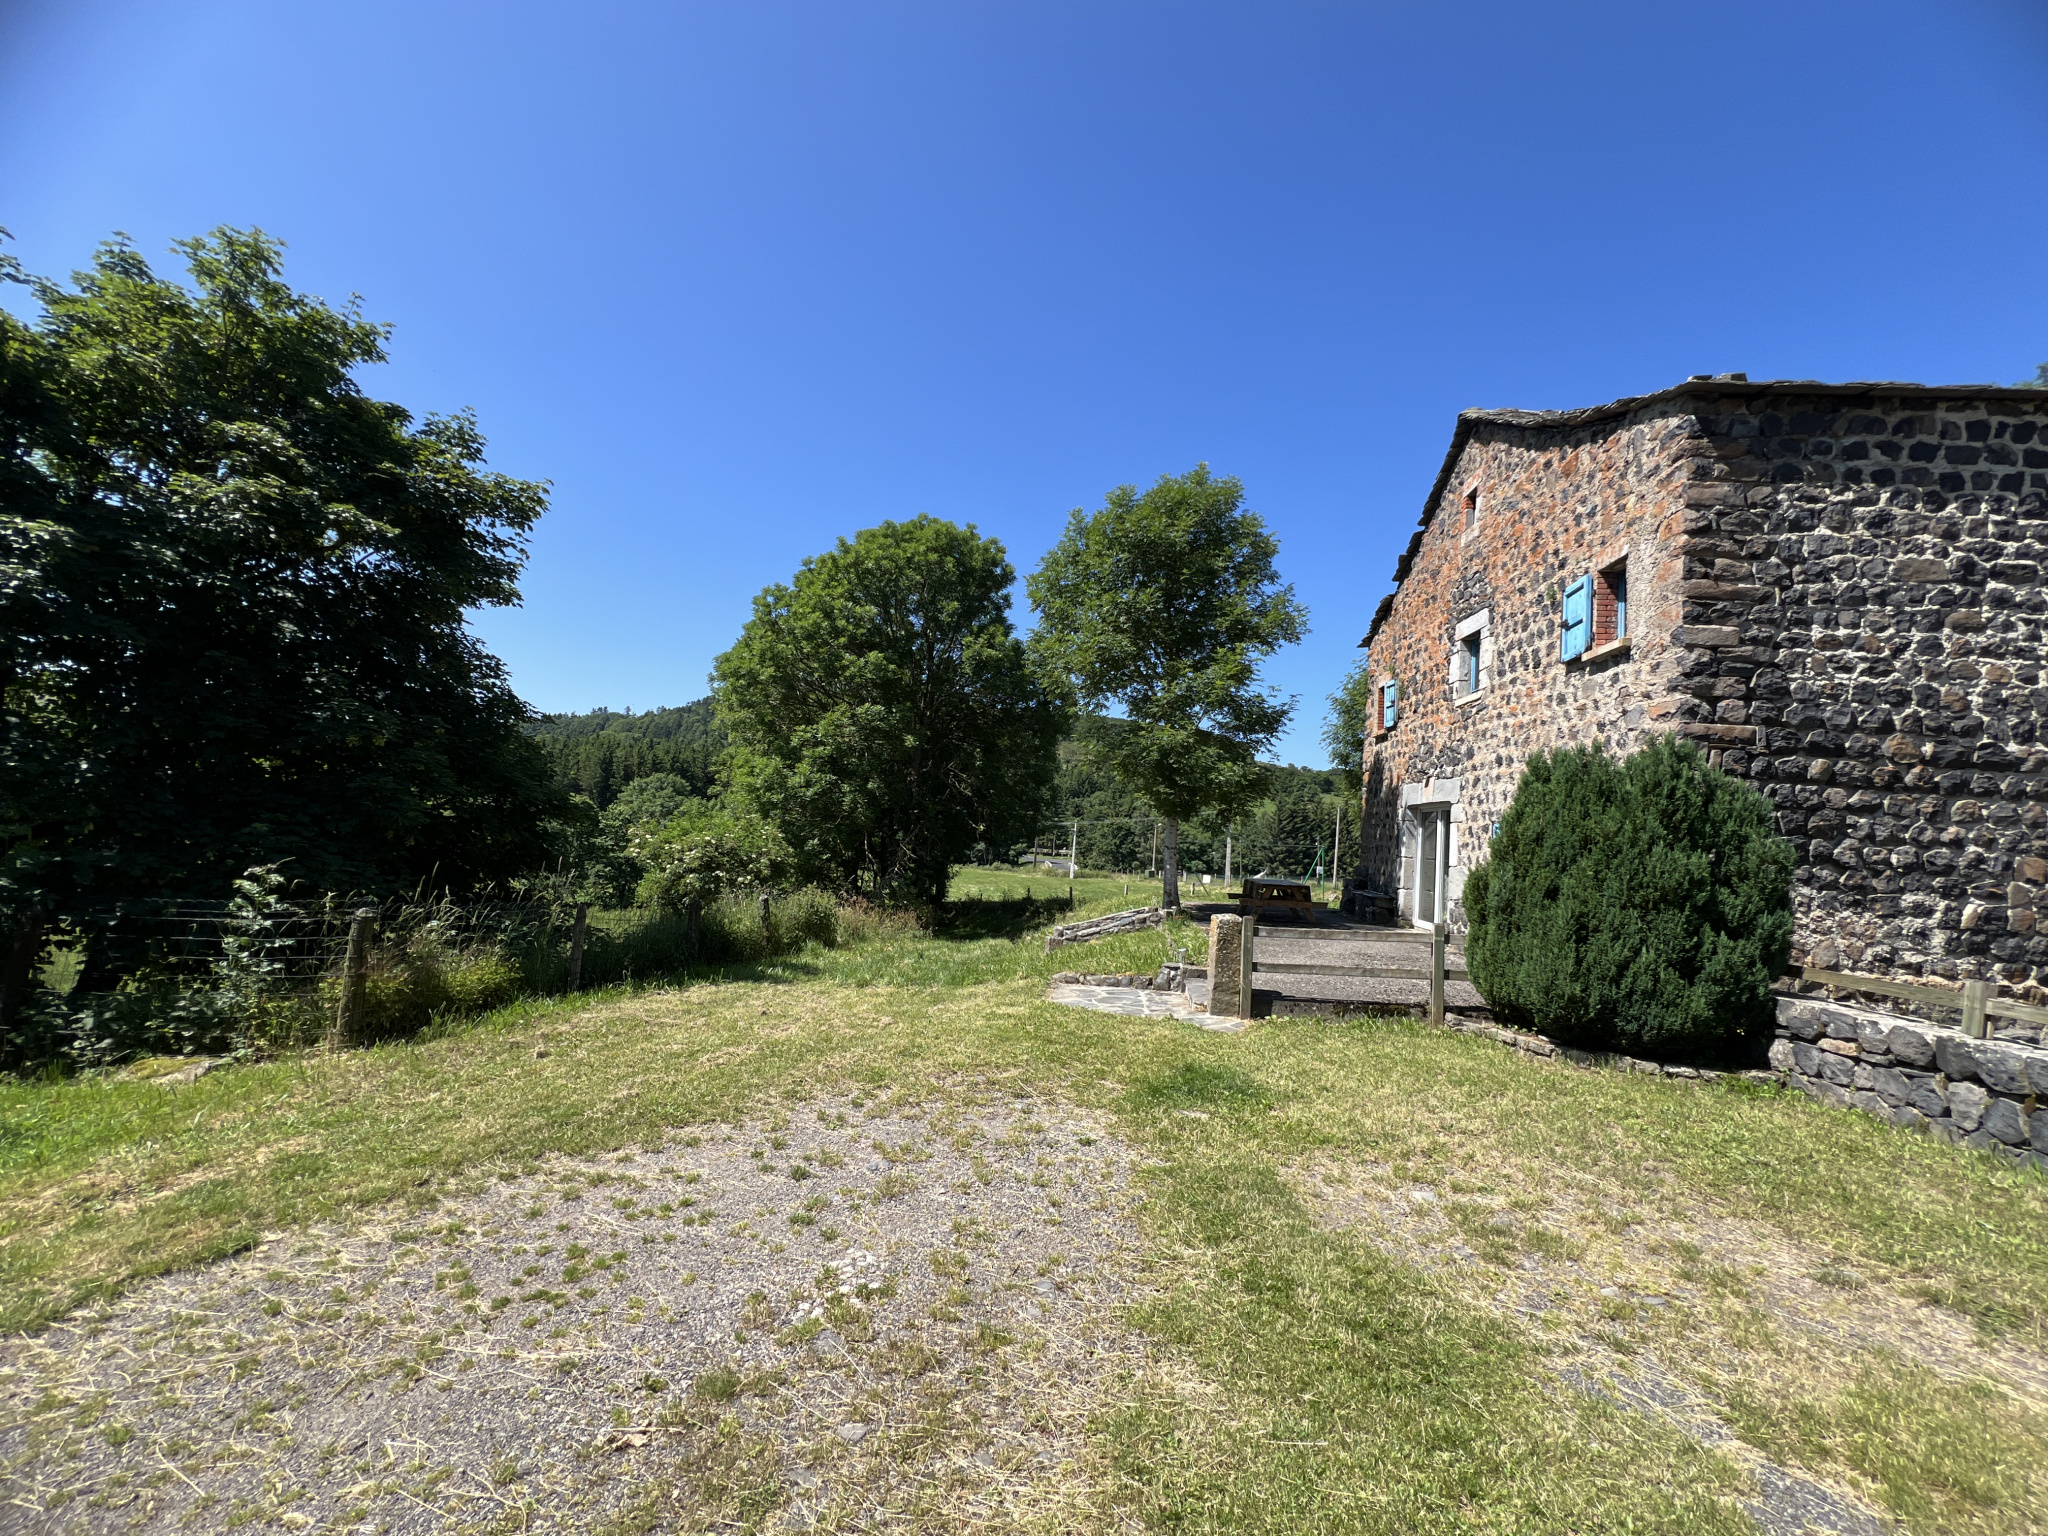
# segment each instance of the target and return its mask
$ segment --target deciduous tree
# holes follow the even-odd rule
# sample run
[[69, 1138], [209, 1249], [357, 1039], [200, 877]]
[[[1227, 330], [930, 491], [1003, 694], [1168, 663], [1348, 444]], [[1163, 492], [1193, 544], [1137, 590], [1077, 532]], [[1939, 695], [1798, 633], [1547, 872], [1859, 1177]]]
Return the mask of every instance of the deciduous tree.
[[719, 718], [734, 740], [727, 769], [731, 792], [776, 823], [808, 875], [848, 887], [928, 901], [943, 900], [950, 871], [976, 845], [1029, 837], [1053, 775], [1063, 711], [1037, 680], [1007, 616], [1014, 573], [999, 542], [940, 519], [924, 516], [867, 529], [803, 564], [791, 583], [763, 590], [739, 641], [715, 662], [714, 692]]
[[1347, 673], [1336, 692], [1329, 697], [1322, 738], [1331, 766], [1339, 771], [1354, 799], [1362, 789], [1364, 742], [1372, 727], [1373, 685], [1368, 658], [1362, 657]]
[[348, 889], [435, 878], [456, 885], [504, 876], [544, 856], [550, 819], [567, 805], [520, 727], [528, 712], [463, 621], [466, 610], [515, 603], [526, 533], [546, 505], [543, 486], [484, 470], [482, 434], [468, 414], [423, 419], [363, 393], [355, 372], [384, 359], [385, 328], [291, 289], [281, 278], [281, 245], [260, 233], [226, 230], [180, 244], [193, 286], [163, 279], [127, 244], [109, 243], [69, 288], [3, 268], [41, 303], [34, 321], [0, 317], [0, 852], [0, 908], [18, 917], [89, 907], [115, 897], [223, 893], [238, 870], [273, 863], [295, 881]]
[[1164, 820], [1165, 905], [1178, 906], [1178, 824], [1209, 809], [1228, 812], [1258, 798], [1265, 777], [1256, 759], [1285, 726], [1293, 707], [1259, 683], [1258, 663], [1305, 632], [1305, 610], [1275, 570], [1278, 545], [1256, 512], [1244, 510], [1242, 484], [1199, 465], [1185, 475], [1163, 477], [1142, 495], [1133, 485], [1118, 486], [1095, 514], [1074, 510], [1062, 539], [1028, 581], [1030, 600], [1041, 618], [1032, 643], [1043, 667], [1068, 683], [1088, 707], [1118, 707], [1129, 726], [1097, 737], [1103, 758]]

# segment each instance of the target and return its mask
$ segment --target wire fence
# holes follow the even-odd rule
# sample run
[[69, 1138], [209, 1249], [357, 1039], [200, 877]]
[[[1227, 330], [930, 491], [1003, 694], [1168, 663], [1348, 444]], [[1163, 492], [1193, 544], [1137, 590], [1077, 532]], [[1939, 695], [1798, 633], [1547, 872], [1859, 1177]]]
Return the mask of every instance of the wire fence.
[[531, 899], [472, 902], [420, 898], [375, 900], [329, 896], [297, 903], [267, 892], [235, 900], [129, 900], [74, 913], [53, 935], [52, 979], [62, 989], [90, 976], [94, 960], [132, 975], [138, 971], [197, 979], [239, 962], [262, 965], [268, 991], [278, 995], [312, 995], [339, 976], [345, 966], [352, 923], [358, 913], [368, 914], [380, 957], [429, 947], [456, 954], [491, 945], [516, 948], [559, 947], [568, 942], [575, 922], [573, 904]]
[[810, 942], [840, 945], [875, 929], [882, 916], [819, 891], [733, 891], [688, 914], [642, 909], [601, 911], [543, 890], [497, 900], [290, 898], [270, 872], [252, 871], [229, 900], [129, 900], [73, 912], [54, 928], [32, 1003], [0, 1027], [0, 1070], [25, 1070], [53, 1063], [94, 1066], [154, 1055], [259, 1055], [324, 1043], [342, 1046], [408, 1036], [438, 1022], [470, 1016], [518, 999], [678, 975], [697, 965], [759, 962]]

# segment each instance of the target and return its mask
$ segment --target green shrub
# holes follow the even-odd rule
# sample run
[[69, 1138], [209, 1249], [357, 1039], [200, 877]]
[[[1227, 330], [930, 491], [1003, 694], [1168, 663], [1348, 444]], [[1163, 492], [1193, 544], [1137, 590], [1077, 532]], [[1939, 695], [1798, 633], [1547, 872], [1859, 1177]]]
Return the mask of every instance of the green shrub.
[[631, 852], [646, 871], [639, 888], [639, 903], [672, 912], [702, 911], [725, 894], [776, 885], [791, 864], [790, 850], [777, 829], [760, 817], [744, 810], [700, 803], [688, 806], [665, 822], [639, 827], [632, 833]]
[[1736, 1059], [1753, 1052], [1774, 1022], [1770, 984], [1787, 962], [1793, 924], [1789, 894], [1795, 855], [1770, 829], [1768, 804], [1746, 784], [1709, 766], [1695, 746], [1666, 738], [1617, 763], [1598, 745], [1532, 756], [1485, 861], [1468, 877], [1463, 895], [1470, 927], [1466, 950], [1473, 983], [1503, 1018], [1582, 1048], [1630, 1050], [1658, 1058]]
[[[357, 1034], [364, 1040], [392, 1039], [414, 1034], [438, 1018], [451, 1019], [488, 1011], [533, 990], [523, 965], [497, 944], [481, 944], [457, 950], [430, 929], [399, 945], [374, 950], [364, 982], [363, 1003]], [[322, 982], [322, 1001], [329, 1012], [338, 1004], [342, 980], [338, 973]]]
[[489, 1011], [513, 1000], [526, 990], [524, 972], [518, 963], [498, 949], [487, 948], [464, 955], [444, 966], [441, 976], [445, 997], [440, 1009], [464, 1015]]

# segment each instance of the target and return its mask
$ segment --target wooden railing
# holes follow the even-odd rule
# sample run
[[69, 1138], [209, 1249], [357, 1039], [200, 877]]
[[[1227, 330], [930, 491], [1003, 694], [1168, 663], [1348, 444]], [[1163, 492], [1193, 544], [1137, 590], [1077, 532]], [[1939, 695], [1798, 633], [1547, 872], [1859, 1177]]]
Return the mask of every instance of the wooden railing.
[[[1436, 1023], [1443, 1020], [1445, 981], [1470, 979], [1468, 969], [1447, 965], [1445, 925], [1438, 923], [1427, 930], [1313, 929], [1264, 924], [1250, 926], [1248, 937], [1329, 942], [1429, 945], [1430, 957], [1428, 968], [1381, 965], [1346, 965], [1317, 962], [1270, 962], [1258, 958], [1255, 946], [1249, 970], [1268, 974], [1421, 981], [1430, 983], [1429, 1017]], [[1807, 967], [1797, 973], [1801, 982], [1843, 990], [1897, 998], [1962, 1013], [1961, 1032], [1979, 1038], [1988, 1037], [1991, 1019], [2005, 1019], [2048, 1026], [2048, 1007], [1995, 996], [1993, 981], [1972, 980], [1955, 987], [1894, 981], [1882, 978]]]
[[[1428, 930], [1307, 929], [1265, 924], [1251, 925], [1247, 931], [1253, 950], [1249, 971], [1283, 975], [1324, 976], [1367, 979], [1427, 981], [1430, 985], [1429, 1019], [1440, 1024], [1444, 1017], [1446, 980], [1470, 980], [1467, 969], [1447, 965], [1447, 943], [1445, 925], [1439, 921]], [[1256, 940], [1261, 937], [1341, 942], [1400, 943], [1430, 947], [1429, 968], [1380, 965], [1355, 966], [1308, 962], [1269, 962], [1257, 959]]]
[[1798, 973], [1800, 981], [1833, 988], [1904, 999], [1939, 1008], [1962, 1012], [1961, 1032], [1979, 1038], [1987, 1038], [1992, 1017], [2048, 1025], [2048, 1008], [1996, 997], [1993, 992], [1994, 983], [1986, 980], [1965, 981], [1959, 988], [1893, 981], [1882, 978], [1804, 967]]

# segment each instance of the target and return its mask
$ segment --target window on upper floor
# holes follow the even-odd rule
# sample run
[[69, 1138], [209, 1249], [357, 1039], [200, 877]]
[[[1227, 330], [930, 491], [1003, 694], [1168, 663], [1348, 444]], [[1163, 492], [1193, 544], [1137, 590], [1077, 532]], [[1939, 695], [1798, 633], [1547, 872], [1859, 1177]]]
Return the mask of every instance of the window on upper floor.
[[1388, 679], [1379, 686], [1379, 727], [1381, 731], [1391, 730], [1397, 724], [1399, 700], [1399, 680]]
[[1591, 646], [1598, 647], [1628, 636], [1627, 585], [1627, 563], [1625, 559], [1593, 573]]
[[1477, 486], [1466, 488], [1463, 494], [1461, 514], [1461, 530], [1468, 534], [1475, 530], [1479, 519], [1479, 494]]
[[1560, 601], [1561, 655], [1565, 662], [1610, 647], [1617, 647], [1630, 635], [1626, 557], [1608, 563], [1566, 585]]
[[1591, 576], [1583, 576], [1564, 588], [1561, 600], [1561, 657], [1567, 661], [1580, 657], [1589, 648], [1591, 629]]
[[1450, 679], [1454, 696], [1463, 699], [1478, 694], [1488, 685], [1493, 664], [1493, 651], [1490, 632], [1490, 610], [1482, 610], [1457, 623], [1454, 631], [1451, 656]]

